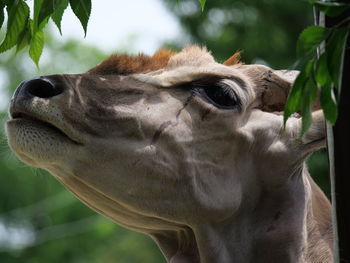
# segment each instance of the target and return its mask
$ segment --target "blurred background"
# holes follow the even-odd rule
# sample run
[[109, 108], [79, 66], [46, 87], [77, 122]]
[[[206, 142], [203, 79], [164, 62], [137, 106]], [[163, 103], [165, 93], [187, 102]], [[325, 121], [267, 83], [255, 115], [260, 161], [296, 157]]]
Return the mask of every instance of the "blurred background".
[[[18, 262], [49, 263], [81, 263], [112, 262], [125, 263], [144, 262], [161, 263], [165, 262], [157, 247], [148, 237], [122, 228], [90, 210], [67, 191], [46, 172], [39, 169], [33, 169], [18, 161], [8, 148], [4, 132], [3, 125], [7, 118], [7, 107], [12, 93], [21, 81], [39, 75], [62, 73], [80, 73], [88, 70], [110, 54], [121, 52], [135, 54], [142, 52], [151, 55], [157, 48], [165, 46], [178, 50], [188, 43], [206, 45], [220, 63], [239, 50], [243, 51], [242, 60], [246, 63], [261, 63], [276, 69], [289, 69], [295, 61], [295, 47], [298, 34], [307, 26], [312, 24], [312, 11], [306, 0], [285, 1], [275, 0], [208, 0], [203, 13], [197, 0], [135, 0], [121, 1], [93, 0], [91, 16], [86, 39], [79, 22], [72, 12], [67, 10], [64, 16], [62, 25], [63, 37], [58, 32], [52, 23], [46, 30], [46, 45], [40, 63], [40, 72], [28, 57], [27, 52], [15, 55], [13, 50], [0, 54], [0, 117], [1, 121], [0, 140], [0, 263]], [[326, 151], [319, 151], [308, 159], [311, 174], [328, 195], [329, 189]], [[0, 31], [0, 40], [5, 33]], [[31, 5], [33, 1], [26, 1]]]

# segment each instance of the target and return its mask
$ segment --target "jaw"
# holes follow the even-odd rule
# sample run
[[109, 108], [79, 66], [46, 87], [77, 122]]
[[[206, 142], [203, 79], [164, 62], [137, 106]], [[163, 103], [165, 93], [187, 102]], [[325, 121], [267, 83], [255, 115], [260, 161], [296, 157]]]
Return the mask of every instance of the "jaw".
[[67, 119], [63, 115], [62, 111], [59, 106], [63, 98], [49, 100], [45, 98], [19, 96], [12, 99], [9, 111], [9, 120], [5, 123], [6, 134], [8, 138], [8, 142], [10, 147], [21, 160], [30, 165], [46, 169], [52, 165], [64, 164], [70, 159], [74, 159], [74, 155], [81, 151], [86, 138], [83, 138], [84, 133], [78, 133]]
[[37, 167], [45, 168], [52, 163], [60, 163], [65, 161], [73, 152], [77, 152], [80, 145], [70, 139], [61, 131], [53, 127], [42, 122], [28, 119], [12, 119], [7, 122], [5, 127], [9, 145], [12, 150], [21, 160], [30, 165]]

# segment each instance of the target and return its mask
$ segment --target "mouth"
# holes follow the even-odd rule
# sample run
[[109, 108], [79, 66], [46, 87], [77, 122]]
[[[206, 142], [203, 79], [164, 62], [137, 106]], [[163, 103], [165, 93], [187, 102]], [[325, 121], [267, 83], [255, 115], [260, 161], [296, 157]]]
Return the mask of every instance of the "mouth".
[[35, 123], [38, 127], [38, 125], [42, 127], [50, 130], [54, 133], [60, 134], [61, 135], [67, 138], [74, 143], [77, 144], [81, 145], [82, 143], [77, 140], [65, 129], [54, 124], [54, 123], [50, 122], [29, 114], [25, 112], [19, 111], [13, 108], [10, 108], [10, 118], [9, 123], [14, 122], [12, 123], [20, 122], [24, 122]]

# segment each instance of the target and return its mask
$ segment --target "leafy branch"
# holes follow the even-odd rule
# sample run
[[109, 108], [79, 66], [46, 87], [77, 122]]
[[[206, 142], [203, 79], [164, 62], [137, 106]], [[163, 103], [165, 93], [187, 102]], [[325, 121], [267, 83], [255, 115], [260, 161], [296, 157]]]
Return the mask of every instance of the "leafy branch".
[[33, 16], [30, 18], [30, 9], [25, 0], [0, 0], [0, 30], [2, 27], [5, 19], [5, 10], [7, 13], [7, 26], [5, 38], [3, 40], [0, 45], [0, 53], [4, 52], [16, 46], [16, 52], [18, 52], [29, 45], [29, 54], [34, 63], [38, 66], [39, 60], [43, 50], [44, 44], [44, 37], [43, 28], [47, 25], [50, 18], [52, 19], [58, 28], [61, 34], [61, 22], [64, 12], [68, 7], [70, 5], [74, 13], [80, 21], [86, 36], [87, 26], [91, 11], [91, 0], [33, 0]]
[[[310, 127], [312, 121], [311, 108], [311, 104], [320, 96], [320, 104], [326, 119], [331, 125], [335, 124], [338, 115], [337, 102], [340, 94], [344, 52], [346, 43], [350, 28], [350, 18], [347, 17], [334, 27], [330, 28], [319, 26], [312, 26], [305, 29], [300, 35], [297, 44], [297, 57], [298, 55], [297, 67], [301, 71], [294, 83], [287, 100], [284, 113], [284, 121], [286, 122], [289, 116], [295, 112], [299, 112], [303, 116], [302, 123], [302, 134]], [[328, 1], [325, 2], [321, 1], [310, 0], [311, 4], [321, 12], [328, 16], [339, 16], [350, 7], [350, 3], [344, 3]]]

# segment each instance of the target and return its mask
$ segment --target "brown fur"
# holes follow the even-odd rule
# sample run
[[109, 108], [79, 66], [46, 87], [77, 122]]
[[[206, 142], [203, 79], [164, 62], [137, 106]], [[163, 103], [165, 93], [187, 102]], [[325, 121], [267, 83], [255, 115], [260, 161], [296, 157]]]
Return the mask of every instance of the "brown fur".
[[240, 63], [241, 53], [242, 52], [238, 51], [234, 53], [230, 58], [226, 60], [223, 64], [227, 66], [231, 66], [237, 64], [239, 64]]
[[[176, 54], [176, 52], [166, 49], [160, 49], [152, 56], [148, 56], [144, 54], [140, 54], [136, 56], [134, 56], [123, 54], [115, 54], [109, 57], [102, 62], [98, 65], [87, 72], [101, 75], [108, 75], [112, 74], [125, 75], [136, 73], [144, 73], [161, 69], [166, 67], [170, 58]], [[240, 63], [240, 56], [241, 52], [235, 52], [230, 58], [226, 60], [223, 64], [227, 66], [231, 66]]]
[[111, 56], [95, 67], [89, 70], [88, 72], [91, 73], [103, 75], [108, 75], [113, 74], [124, 75], [136, 73], [143, 73], [160, 69], [165, 67], [172, 56], [177, 53], [170, 50], [164, 49], [160, 49], [152, 56], [148, 56], [144, 54], [140, 54], [137, 56], [132, 56], [124, 54], [120, 55], [116, 54]]

